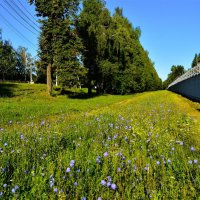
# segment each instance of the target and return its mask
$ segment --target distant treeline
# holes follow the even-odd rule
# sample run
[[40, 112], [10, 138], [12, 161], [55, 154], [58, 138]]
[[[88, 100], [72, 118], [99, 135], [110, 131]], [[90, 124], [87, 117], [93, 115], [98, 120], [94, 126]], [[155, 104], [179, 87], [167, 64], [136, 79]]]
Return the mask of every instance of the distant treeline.
[[[30, 75], [30, 68], [32, 61], [31, 55], [27, 53], [26, 54], [27, 49], [22, 47], [20, 47], [16, 50], [15, 50], [10, 42], [6, 40], [0, 39], [0, 80], [5, 81], [3, 80], [16, 81], [24, 82], [29, 81]], [[1, 36], [1, 31], [0, 34]]]

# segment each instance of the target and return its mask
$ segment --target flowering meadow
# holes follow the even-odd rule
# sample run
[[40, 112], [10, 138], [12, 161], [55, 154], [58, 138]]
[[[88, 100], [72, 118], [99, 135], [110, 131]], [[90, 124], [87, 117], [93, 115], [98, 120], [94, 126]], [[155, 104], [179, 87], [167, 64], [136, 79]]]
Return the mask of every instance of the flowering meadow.
[[200, 153], [198, 131], [198, 119], [191, 115], [191, 110], [198, 115], [198, 111], [192, 106], [194, 103], [168, 91], [161, 91], [125, 96], [114, 96], [110, 95], [86, 99], [71, 99], [66, 96], [51, 97], [45, 96], [43, 86], [31, 86], [32, 90], [27, 93], [28, 85], [18, 85], [21, 95], [14, 95], [10, 98], [5, 96], [0, 99], [0, 199], [51, 199], [104, 200], [151, 199], [200, 199]]

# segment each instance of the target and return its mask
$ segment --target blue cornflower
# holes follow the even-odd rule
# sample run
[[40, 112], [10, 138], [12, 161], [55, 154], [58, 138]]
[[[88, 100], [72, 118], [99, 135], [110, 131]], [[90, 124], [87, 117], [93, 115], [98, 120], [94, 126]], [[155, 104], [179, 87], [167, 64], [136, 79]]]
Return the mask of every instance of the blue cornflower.
[[198, 160], [196, 159], [194, 159], [194, 163], [197, 164], [198, 162]]
[[103, 154], [105, 158], [106, 157], [109, 155], [108, 152], [106, 152]]
[[193, 161], [191, 160], [187, 161], [190, 163], [188, 164], [193, 164]]
[[189, 149], [191, 149], [191, 151], [195, 151], [195, 148], [193, 146]]
[[73, 167], [75, 163], [75, 160], [71, 160], [70, 163], [70, 167]]
[[105, 186], [107, 184], [105, 180], [101, 180], [101, 185]]
[[159, 165], [160, 165], [160, 161], [156, 161], [156, 164]]
[[70, 170], [69, 166], [66, 170], [67, 173], [70, 172], [71, 168]]
[[76, 182], [74, 182], [74, 186], [77, 186], [79, 184]]
[[53, 190], [56, 194], [58, 192], [58, 188], [54, 188], [54, 190]]
[[171, 160], [169, 159], [166, 161], [169, 163], [171, 163]]
[[107, 185], [107, 187], [110, 187], [111, 186], [111, 182], [108, 182]]
[[80, 200], [86, 200], [86, 197], [82, 197], [82, 199]]
[[52, 180], [49, 181], [50, 188], [52, 188], [54, 185], [54, 181]]
[[116, 184], [112, 183], [111, 185], [111, 189], [116, 190], [117, 188]]

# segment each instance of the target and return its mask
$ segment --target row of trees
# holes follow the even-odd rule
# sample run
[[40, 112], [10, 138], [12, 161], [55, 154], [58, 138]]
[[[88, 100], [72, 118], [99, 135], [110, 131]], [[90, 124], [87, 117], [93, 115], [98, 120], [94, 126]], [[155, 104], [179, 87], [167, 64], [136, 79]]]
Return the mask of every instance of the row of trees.
[[197, 65], [200, 61], [200, 52], [199, 54], [195, 54], [194, 58], [191, 65], [192, 68], [196, 66], [197, 66]]
[[52, 78], [57, 80], [63, 85], [71, 86], [84, 84], [88, 86], [88, 92], [90, 93], [95, 85], [98, 93], [108, 92], [111, 93], [124, 93], [141, 92], [147, 90], [153, 90], [160, 89], [162, 84], [161, 80], [158, 76], [153, 63], [148, 56], [148, 52], [144, 50], [139, 40], [141, 33], [140, 28], [134, 28], [127, 18], [123, 16], [122, 9], [116, 8], [115, 12], [112, 17], [103, 0], [83, 0], [81, 12], [79, 9], [80, 0], [29, 0], [30, 4], [35, 4], [37, 15], [41, 24], [41, 34], [39, 38], [39, 52], [40, 60], [38, 63], [38, 68], [41, 75], [46, 69], [48, 93], [52, 93]]
[[[10, 80], [21, 81], [25, 81], [29, 80], [30, 74], [30, 66], [32, 62], [32, 60], [31, 55], [27, 53], [27, 49], [22, 47], [19, 47], [16, 51], [12, 46], [12, 45], [9, 41], [5, 40], [5, 42], [0, 36], [0, 80]], [[0, 35], [1, 35], [1, 31], [0, 30]]]
[[[170, 74], [169, 72], [167, 79], [163, 82], [163, 89], [166, 89], [170, 83], [171, 83], [180, 76], [184, 74], [186, 71], [182, 65], [173, 65], [171, 68]], [[198, 63], [200, 63], [200, 52], [199, 54], [195, 54], [194, 58], [193, 58], [191, 66], [192, 68], [197, 66]]]

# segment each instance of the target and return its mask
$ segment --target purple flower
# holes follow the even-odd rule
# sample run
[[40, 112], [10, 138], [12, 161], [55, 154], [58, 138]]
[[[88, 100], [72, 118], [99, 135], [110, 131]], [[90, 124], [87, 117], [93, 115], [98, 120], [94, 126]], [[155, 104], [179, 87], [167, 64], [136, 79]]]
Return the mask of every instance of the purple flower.
[[112, 183], [111, 185], [111, 189], [116, 190], [117, 188], [116, 184]]
[[117, 171], [120, 172], [121, 170], [121, 168], [117, 168]]
[[101, 183], [101, 185], [105, 186], [106, 185], [106, 181], [104, 180], [102, 180]]
[[54, 190], [53, 190], [56, 194], [58, 192], [58, 188], [54, 188]]
[[198, 160], [196, 159], [194, 159], [194, 163], [197, 164], [198, 162]]
[[156, 164], [159, 165], [160, 165], [160, 161], [156, 161]]
[[41, 124], [43, 127], [45, 123], [44, 119], [41, 123]]
[[74, 186], [77, 186], [79, 184], [76, 182], [75, 181]]
[[195, 148], [193, 146], [189, 149], [191, 149], [191, 151], [195, 151]]
[[106, 152], [103, 154], [105, 158], [106, 157], [109, 155], [108, 152]]
[[171, 160], [169, 159], [166, 161], [169, 163], [171, 163]]
[[107, 187], [110, 187], [111, 186], [111, 182], [108, 182], [107, 185]]
[[190, 163], [188, 164], [193, 164], [193, 161], [191, 160], [187, 161]]
[[82, 197], [82, 199], [80, 200], [86, 200], [86, 197]]
[[99, 196], [97, 200], [102, 200], [101, 196], [100, 198]]
[[112, 182], [112, 179], [109, 175], [107, 178], [109, 182]]
[[69, 166], [66, 170], [67, 173], [70, 172], [71, 168], [70, 170]]
[[73, 167], [75, 163], [75, 160], [71, 160], [70, 163], [70, 167]]

